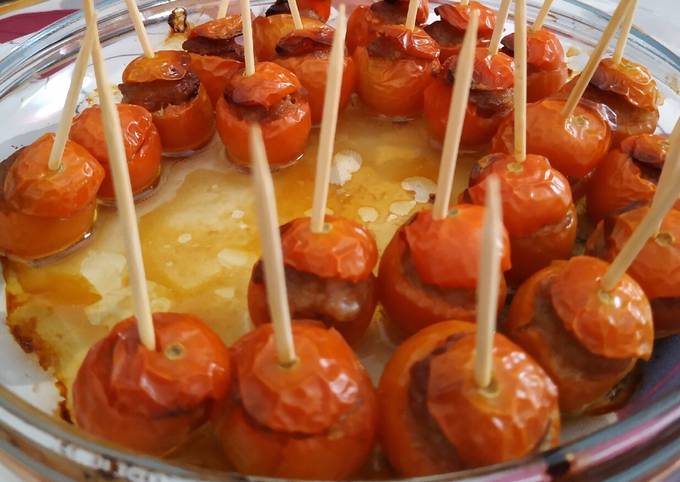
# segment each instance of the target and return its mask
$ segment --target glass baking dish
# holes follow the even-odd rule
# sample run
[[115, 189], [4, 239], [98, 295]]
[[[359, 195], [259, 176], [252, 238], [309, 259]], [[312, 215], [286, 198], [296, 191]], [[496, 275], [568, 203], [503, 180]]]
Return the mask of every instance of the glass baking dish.
[[[643, 367], [643, 382], [629, 404], [615, 413], [569, 423], [563, 437], [568, 441], [560, 448], [524, 460], [497, 466], [433, 477], [426, 480], [551, 480], [602, 479], [615, 476], [627, 480], [656, 476], [661, 480], [680, 472], [680, 367], [680, 339], [667, 339], [657, 344], [653, 359]], [[207, 470], [137, 455], [105, 444], [86, 435], [50, 412], [55, 394], [52, 378], [40, 370], [34, 360], [23, 353], [3, 322], [0, 328], [0, 442], [0, 461], [27, 480], [120, 480], [143, 481], [244, 480], [243, 476]], [[0, 135], [0, 159], [6, 158], [18, 146], [29, 143], [42, 133], [54, 128], [58, 120], [75, 56], [84, 33], [84, 22], [81, 14], [73, 14], [37, 33], [0, 61], [0, 116], [5, 120]], [[659, 82], [666, 102], [661, 110], [660, 131], [669, 132], [680, 111], [680, 58], [648, 35], [637, 30], [632, 33], [626, 56], [649, 67]], [[121, 1], [106, 1], [98, 5], [101, 35], [110, 76], [116, 79], [130, 60], [141, 53], [124, 5]], [[556, 4], [545, 25], [560, 34], [568, 46], [574, 46], [584, 53], [596, 43], [609, 17], [581, 1], [564, 0]], [[168, 35], [167, 16], [174, 7], [187, 7], [193, 21], [214, 14], [217, 2], [192, 0], [172, 1], [156, 0], [139, 4], [154, 43], [159, 46]], [[5, 307], [3, 279], [0, 275], [0, 321], [4, 321]], [[82, 87], [85, 92], [94, 92], [94, 78], [90, 70]], [[528, 16], [535, 16], [541, 1], [529, 0]], [[259, 14], [269, 2], [254, 0], [253, 10]], [[576, 64], [583, 61], [584, 55], [576, 55], [570, 60]], [[484, 3], [497, 8], [499, 2], [491, 0]]]

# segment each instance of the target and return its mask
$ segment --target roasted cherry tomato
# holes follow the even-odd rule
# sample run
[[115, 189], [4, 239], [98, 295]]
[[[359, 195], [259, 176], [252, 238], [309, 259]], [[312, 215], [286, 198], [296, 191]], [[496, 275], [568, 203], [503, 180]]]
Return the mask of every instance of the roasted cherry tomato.
[[300, 82], [294, 74], [283, 67], [271, 62], [258, 62], [254, 75], [247, 77], [240, 72], [232, 76], [223, 97], [219, 100], [216, 108], [217, 126], [220, 136], [232, 161], [244, 165], [250, 165], [250, 156], [248, 139], [250, 123], [258, 122], [261, 127], [268, 160], [271, 166], [280, 167], [290, 164], [302, 156], [311, 128], [311, 112], [306, 96], [302, 91]]
[[[297, 30], [282, 38], [277, 45], [277, 52], [280, 56], [274, 61], [295, 74], [304, 88], [308, 91], [309, 101], [313, 124], [321, 123], [325, 95], [326, 81], [330, 51], [334, 32], [332, 28], [324, 26], [320, 28]], [[344, 57], [343, 74], [339, 105], [340, 112], [346, 107], [356, 87], [357, 77], [356, 69], [352, 57]]]
[[223, 18], [210, 21], [192, 28], [189, 33], [188, 38], [183, 44], [183, 48], [191, 54], [191, 69], [198, 77], [205, 88], [214, 106], [222, 95], [226, 87], [228, 81], [235, 72], [243, 70], [243, 47], [236, 39], [242, 35], [241, 16], [228, 16]]
[[[616, 115], [616, 120], [613, 132], [613, 144], [617, 145], [626, 138], [634, 135], [654, 133], [658, 124], [659, 116], [658, 106], [662, 103], [662, 97], [658, 90], [656, 82], [647, 68], [624, 58], [618, 65], [611, 59], [602, 59], [585, 93], [584, 98], [608, 106]], [[576, 79], [565, 86], [564, 92], [571, 91]]]
[[[601, 161], [587, 185], [587, 210], [592, 221], [597, 222], [607, 217], [617, 214], [623, 209], [636, 203], [645, 203], [651, 201], [656, 191], [656, 184], [665, 161], [668, 147], [668, 140], [666, 136], [648, 134], [638, 135], [624, 140], [620, 147], [614, 149]], [[675, 206], [680, 208], [680, 202]]]
[[43, 258], [62, 251], [82, 240], [91, 231], [95, 218], [97, 193], [104, 178], [105, 171], [93, 156], [83, 147], [72, 141], [67, 141], [62, 159], [62, 168], [53, 172], [47, 166], [55, 135], [50, 133], [42, 136], [32, 144], [18, 151], [8, 159], [0, 164], [0, 254], [31, 260]]
[[[331, 0], [301, 0], [296, 2], [300, 13], [301, 17], [309, 17], [317, 19], [323, 22], [326, 22], [330, 16], [331, 6]], [[282, 14], [290, 14], [290, 8], [288, 0], [276, 0], [275, 3], [268, 8], [265, 14], [266, 16], [270, 16]]]
[[[658, 234], [649, 240], [627, 271], [642, 287], [650, 301], [653, 313], [655, 334], [657, 338], [680, 333], [680, 211], [672, 210], [665, 217]], [[614, 218], [610, 218], [599, 224], [588, 240], [587, 249], [589, 253], [609, 261], [613, 260], [638, 226], [648, 211], [648, 207], [641, 207], [624, 213]]]
[[[161, 151], [161, 140], [150, 113], [142, 107], [130, 104], [117, 104], [132, 189], [134, 196], [144, 195], [156, 182], [160, 175]], [[92, 106], [80, 113], [74, 120], [69, 134], [71, 139], [87, 149], [99, 162], [106, 171], [106, 175], [97, 196], [106, 201], [115, 201], [115, 196], [109, 163], [108, 153], [101, 116], [101, 110], [99, 106]]]
[[493, 361], [494, 384], [492, 397], [479, 389], [474, 379], [475, 324], [456, 321], [445, 321], [425, 328], [399, 346], [383, 372], [378, 391], [381, 419], [381, 442], [389, 460], [403, 477], [417, 477], [451, 472], [509, 461], [558, 445], [560, 426], [557, 389], [544, 370], [516, 345], [500, 334], [494, 335]]
[[[288, 14], [280, 14], [282, 15], [262, 16], [258, 16], [252, 21], [254, 49], [257, 61], [270, 61], [277, 57], [276, 47], [278, 43], [282, 38], [296, 30], [292, 16]], [[326, 24], [321, 21], [313, 18], [303, 17], [302, 21], [304, 29], [312, 29], [319, 28]]]
[[[527, 106], [527, 152], [547, 157], [553, 167], [568, 177], [582, 178], [592, 171], [609, 150], [611, 143], [611, 129], [606, 119], [596, 107], [583, 102], [577, 106], [573, 115], [566, 119], [561, 113], [566, 101], [556, 99], [546, 99]], [[492, 141], [492, 152], [512, 153], [514, 146], [514, 119], [510, 115], [500, 126]]]
[[[514, 69], [512, 58], [503, 53], [490, 56], [487, 48], [476, 48], [471, 89], [461, 136], [461, 145], [471, 147], [486, 143], [490, 140], [504, 118], [511, 112], [513, 104]], [[458, 54], [454, 53], [444, 64], [440, 75], [425, 91], [424, 111], [427, 124], [430, 131], [437, 140], [442, 141], [444, 137], [457, 65]]]
[[[466, 321], [476, 321], [476, 299], [475, 290], [478, 276], [482, 223], [484, 207], [471, 205], [452, 206], [448, 217], [442, 220], [433, 220], [431, 210], [417, 213], [412, 220], [397, 231], [387, 247], [380, 261], [378, 280], [379, 298], [389, 317], [405, 334], [412, 334], [427, 326], [453, 317]], [[504, 242], [501, 269], [506, 272], [510, 267], [510, 249], [507, 235], [504, 231]], [[505, 278], [501, 276], [498, 305], [500, 310], [505, 303], [506, 289]]]
[[154, 455], [166, 454], [183, 445], [194, 431], [206, 422], [215, 403], [223, 399], [228, 393], [231, 377], [229, 352], [217, 334], [199, 319], [191, 315], [171, 313], [154, 313], [153, 318], [157, 345], [155, 351], [150, 351], [141, 344], [135, 319], [131, 318], [118, 323], [106, 337], [91, 348], [79, 370], [73, 388], [73, 399], [76, 423], [87, 432], [133, 450]]
[[485, 200], [488, 175], [495, 174], [500, 182], [504, 223], [510, 238], [512, 268], [508, 273], [508, 278], [517, 284], [535, 272], [547, 266], [555, 259], [567, 259], [572, 251], [577, 232], [577, 217], [568, 181], [563, 175], [553, 168], [545, 157], [529, 154], [524, 162], [516, 162], [514, 156], [507, 154], [492, 154], [481, 159], [473, 168], [469, 188], [466, 192], [466, 196], [473, 204], [484, 205]]
[[123, 82], [119, 87], [123, 95], [123, 103], [139, 105], [152, 112], [154, 123], [160, 135], [164, 152], [169, 155], [184, 156], [205, 146], [213, 136], [215, 124], [212, 105], [205, 89], [194, 72], [190, 70], [191, 56], [185, 51], [158, 51], [153, 58], [139, 57], [131, 62], [123, 73]]
[[[527, 33], [527, 101], [531, 103], [551, 96], [558, 92], [567, 82], [569, 74], [562, 45], [557, 35], [543, 28], [537, 31], [530, 29]], [[501, 41], [505, 51], [511, 56], [514, 52], [514, 34], [510, 34]]]
[[417, 27], [413, 32], [402, 25], [386, 25], [376, 28], [373, 34], [373, 38], [366, 47], [361, 46], [355, 50], [354, 57], [358, 71], [358, 92], [362, 101], [378, 113], [392, 117], [412, 117], [422, 112], [424, 91], [433, 79], [433, 74], [440, 68], [437, 59], [439, 51], [435, 41], [421, 29]]
[[476, 1], [471, 1], [466, 6], [459, 3], [453, 4], [443, 4], [436, 7], [434, 12], [442, 18], [424, 27], [424, 30], [440, 45], [440, 54], [439, 59], [442, 63], [454, 54], [458, 54], [462, 45], [464, 34], [467, 29], [471, 11], [479, 11], [479, 21], [477, 35], [477, 41], [480, 46], [487, 46], [496, 25], [496, 12]]
[[647, 360], [651, 355], [654, 336], [650, 304], [641, 287], [626, 274], [611, 292], [602, 292], [599, 279], [607, 272], [608, 264], [596, 258], [577, 256], [568, 261], [558, 261], [533, 275], [518, 290], [513, 299], [504, 328], [510, 338], [525, 349], [547, 372], [558, 387], [561, 411], [570, 414], [582, 413], [616, 391], [622, 381], [633, 369], [639, 359]]
[[292, 333], [298, 361], [290, 367], [279, 365], [271, 324], [262, 325], [238, 340], [232, 348], [232, 362], [236, 379], [231, 393], [220, 410], [216, 411], [217, 431], [228, 460], [239, 473], [288, 479], [340, 480], [350, 477], [360, 469], [370, 456], [375, 443], [378, 417], [376, 396], [370, 380], [356, 356], [338, 333], [313, 322], [294, 321]]
[[[364, 334], [372, 319], [377, 303], [376, 281], [373, 271], [378, 259], [378, 250], [374, 239], [367, 229], [359, 224], [342, 217], [326, 216], [327, 231], [323, 233], [313, 233], [310, 228], [310, 218], [298, 218], [281, 227], [282, 245], [291, 314], [294, 318], [307, 318], [322, 321], [328, 326], [336, 329], [352, 344]], [[262, 264], [258, 261], [253, 270], [248, 291], [248, 305], [251, 318], [256, 326], [270, 322]]]

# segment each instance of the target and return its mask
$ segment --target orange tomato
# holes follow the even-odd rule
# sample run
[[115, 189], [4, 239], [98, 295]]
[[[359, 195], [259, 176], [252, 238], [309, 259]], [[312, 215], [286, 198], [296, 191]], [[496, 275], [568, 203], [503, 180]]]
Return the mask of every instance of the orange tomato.
[[[279, 14], [268, 16], [257, 16], [252, 23], [254, 48], [255, 55], [258, 61], [269, 61], [277, 58], [276, 47], [281, 39], [295, 30], [294, 22], [291, 15], [287, 14]], [[303, 28], [319, 28], [325, 24], [319, 20], [307, 17], [302, 17]]]
[[496, 12], [492, 9], [487, 7], [476, 1], [471, 1], [466, 6], [460, 3], [454, 4], [444, 4], [440, 5], [435, 8], [435, 13], [441, 17], [445, 22], [456, 30], [463, 33], [467, 30], [471, 14], [474, 10], [479, 12], [477, 35], [477, 40], [490, 39], [495, 28], [496, 22]]
[[336, 331], [324, 328], [313, 322], [297, 321], [292, 324], [297, 360], [291, 367], [283, 367], [278, 362], [271, 324], [260, 326], [237, 341], [232, 349], [232, 362], [237, 381], [222, 407], [215, 412], [217, 432], [229, 462], [242, 474], [293, 479], [347, 479], [367, 462], [375, 444], [378, 414], [376, 397], [371, 382], [356, 356]]
[[216, 40], [226, 40], [234, 38], [242, 34], [242, 21], [240, 15], [227, 15], [227, 16], [209, 21], [191, 28], [188, 35], [188, 39], [200, 37]]
[[474, 375], [475, 325], [457, 321], [445, 321], [425, 328], [399, 346], [383, 372], [378, 390], [381, 418], [381, 443], [389, 460], [403, 477], [415, 477], [440, 474], [513, 460], [558, 444], [560, 424], [556, 387], [541, 367], [519, 348], [500, 334], [495, 334], [493, 356], [495, 396], [486, 396], [477, 386]]
[[164, 455], [184, 444], [193, 432], [207, 420], [214, 403], [227, 396], [231, 380], [230, 354], [218, 336], [202, 321], [191, 315], [171, 313], [154, 313], [153, 318], [157, 344], [155, 352], [148, 350], [141, 344], [135, 319], [131, 318], [118, 323], [106, 337], [91, 348], [79, 370], [73, 388], [73, 399], [76, 423], [87, 432], [133, 450], [154, 455]]
[[610, 57], [601, 61], [590, 83], [603, 91], [612, 92], [622, 96], [631, 104], [644, 110], [656, 110], [660, 101], [656, 82], [647, 68], [642, 65], [623, 58], [620, 63], [615, 63]]
[[505, 331], [511, 339], [524, 348], [546, 371], [558, 387], [561, 411], [571, 414], [582, 413], [609, 393], [636, 365], [638, 358], [647, 359], [652, 350], [653, 330], [650, 306], [640, 287], [627, 274], [613, 291], [603, 295], [598, 282], [608, 266], [595, 258], [580, 256], [567, 261], [558, 261], [531, 276], [516, 292], [505, 322]]
[[[152, 114], [142, 107], [129, 104], [117, 104], [133, 195], [142, 193], [154, 184], [160, 175], [161, 151], [161, 142], [159, 134], [153, 123]], [[73, 121], [69, 136], [71, 140], [76, 142], [86, 148], [99, 162], [106, 171], [106, 175], [98, 193], [99, 197], [106, 200], [114, 200], [115, 196], [103, 126], [101, 119], [101, 110], [99, 106], [92, 106], [80, 113]]]
[[235, 74], [243, 71], [244, 67], [243, 62], [231, 59], [226, 59], [221, 57], [205, 55], [200, 55], [191, 53], [191, 68], [199, 78], [202, 84], [205, 88], [213, 107], [217, 104], [218, 100], [222, 97], [231, 77]]
[[183, 79], [189, 71], [190, 58], [186, 52], [174, 50], [158, 51], [153, 58], [142, 56], [136, 58], [126, 67], [122, 75], [123, 82], [138, 83], [145, 83], [159, 80], [174, 81]]
[[[298, 9], [302, 17], [307, 17], [316, 18], [322, 21], [327, 21], [330, 16], [331, 6], [331, 0], [301, 0], [297, 2]], [[290, 14], [290, 8], [288, 0], [275, 0], [274, 4], [269, 7], [264, 14], [267, 16], [272, 16], [282, 14]]]
[[[565, 175], [577, 178], [583, 177], [592, 171], [606, 154], [611, 144], [611, 130], [608, 124], [598, 111], [582, 103], [577, 106], [573, 115], [566, 120], [561, 112], [566, 101], [557, 99], [547, 99], [527, 106], [527, 152], [547, 157], [553, 167]], [[492, 143], [492, 152], [513, 152], [514, 144], [514, 118], [510, 116], [501, 123]]]

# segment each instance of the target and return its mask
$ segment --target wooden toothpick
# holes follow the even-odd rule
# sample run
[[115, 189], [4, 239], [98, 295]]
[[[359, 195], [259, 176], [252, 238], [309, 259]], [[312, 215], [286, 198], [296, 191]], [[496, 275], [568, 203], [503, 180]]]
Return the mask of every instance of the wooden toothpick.
[[250, 5], [250, 0], [240, 0], [240, 4], [242, 23], [244, 51], [245, 65], [245, 76], [252, 76], [255, 72], [255, 61], [253, 39]]
[[472, 10], [456, 67], [455, 80], [448, 113], [448, 118], [444, 140], [438, 177], [437, 188], [433, 210], [433, 218], [437, 220], [444, 219], [448, 214], [460, 143], [474, 67], [475, 54], [477, 39], [477, 33], [479, 17], [479, 10]]
[[227, 14], [230, 3], [230, 0], [220, 0], [217, 13], [216, 18], [217, 19], [225, 18]]
[[[111, 86], [107, 75], [98, 34], [95, 27], [92, 53], [98, 92], [100, 97], [103, 124], [110, 167], [113, 180], [116, 202], [126, 250], [126, 255], [135, 314], [141, 342], [148, 350], [155, 350], [156, 343], [141, 247], [130, 179], [118, 112], [114, 102]], [[92, 0], [84, 0], [91, 26], [97, 24]]]
[[281, 366], [289, 366], [295, 363], [296, 356], [292, 332], [292, 327], [286, 285], [282, 251], [275, 196], [272, 178], [260, 127], [254, 124], [250, 127], [249, 143], [251, 158], [251, 169], [253, 174], [256, 202], [258, 225], [261, 241], [267, 298], [274, 331], [278, 360]]
[[582, 97], [596, 70], [607, 47], [633, 0], [621, 0], [602, 36], [598, 44], [593, 51], [585, 68], [580, 75], [563, 108], [562, 115], [566, 118], [571, 116]]
[[498, 11], [496, 23], [489, 46], [489, 55], [496, 55], [499, 50], [502, 36], [506, 22], [508, 17], [511, 0], [502, 0]]
[[492, 380], [493, 341], [496, 328], [497, 309], [500, 279], [501, 273], [500, 266], [503, 237], [502, 210], [499, 181], [495, 175], [491, 175], [487, 180], [487, 186], [480, 258], [480, 268], [477, 289], [476, 323], [477, 329], [474, 374], [477, 386], [482, 389], [488, 388]]
[[619, 36], [615, 52], [613, 56], [613, 60], [617, 65], [622, 61], [624, 52], [629, 35], [632, 28], [638, 3], [638, 0], [632, 0], [620, 30]]
[[524, 162], [526, 158], [526, 122], [527, 100], [527, 38], [526, 15], [526, 0], [515, 0], [515, 23], [514, 46], [515, 79], [514, 82], [514, 137], [515, 141], [514, 152], [516, 162]]
[[313, 233], [323, 233], [329, 185], [331, 165], [333, 154], [335, 136], [338, 118], [340, 96], [344, 69], [344, 46], [346, 30], [345, 5], [341, 4], [339, 8], [334, 37], [329, 60], [327, 75], [319, 144], [317, 156], [316, 174], [310, 227]]
[[297, 0], [288, 0], [290, 12], [293, 19], [294, 25], [296, 30], [300, 30], [303, 29], [303, 24], [297, 3]]
[[125, 0], [129, 13], [131, 19], [145, 56], [152, 59], [155, 55], [154, 49], [151, 44], [139, 10], [137, 5], [136, 0]]
[[531, 27], [532, 32], [536, 32], [542, 29], [544, 23], [551, 8], [552, 4], [554, 0], [545, 0], [539, 13]]
[[405, 25], [410, 31], [414, 31], [416, 23], [417, 12], [420, 0], [410, 0], [409, 2], [406, 20]]
[[680, 196], [680, 169], [677, 169], [680, 155], [680, 135], [673, 135], [673, 141], [668, 150], [666, 161], [667, 171], [665, 186], [657, 190], [654, 202], [643, 219], [622, 248], [618, 255], [610, 265], [606, 273], [601, 280], [600, 285], [605, 292], [614, 289], [649, 239], [656, 234], [665, 217]]
[[62, 113], [48, 161], [48, 166], [51, 171], [58, 171], [61, 167], [61, 163], [64, 151], [69, 135], [79, 96], [91, 54], [94, 35], [93, 29], [96, 28], [91, 25], [87, 28], [85, 36], [82, 41], [80, 51], [76, 60], [73, 71], [69, 88]]

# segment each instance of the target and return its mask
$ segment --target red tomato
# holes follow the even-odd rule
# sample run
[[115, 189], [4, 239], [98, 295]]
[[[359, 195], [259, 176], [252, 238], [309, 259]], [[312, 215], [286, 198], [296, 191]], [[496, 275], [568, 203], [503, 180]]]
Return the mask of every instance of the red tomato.
[[151, 351], [141, 345], [135, 319], [131, 318], [118, 323], [109, 335], [91, 348], [79, 370], [73, 388], [73, 399], [76, 422], [81, 428], [94, 435], [136, 451], [156, 455], [166, 454], [185, 443], [193, 432], [207, 420], [214, 403], [224, 398], [229, 390], [231, 375], [229, 352], [218, 336], [207, 325], [192, 315], [169, 313], [157, 313], [153, 315], [157, 344], [156, 351]]
[[205, 55], [199, 55], [191, 53], [191, 68], [199, 78], [207, 93], [214, 108], [222, 96], [228, 84], [231, 77], [235, 74], [243, 71], [244, 67], [243, 62], [231, 59], [226, 59], [221, 57]]
[[[287, 14], [279, 14], [268, 16], [258, 16], [252, 21], [254, 49], [257, 61], [269, 61], [277, 58], [276, 47], [281, 39], [295, 30], [294, 22], [291, 15]], [[317, 19], [306, 17], [302, 17], [303, 28], [319, 28], [325, 24]]]
[[519, 348], [500, 334], [494, 336], [493, 362], [494, 381], [497, 391], [491, 398], [477, 387], [474, 375], [475, 325], [457, 321], [445, 321], [425, 328], [399, 346], [383, 372], [378, 392], [381, 414], [381, 442], [389, 460], [403, 477], [434, 475], [503, 462], [523, 457], [538, 450], [556, 446], [559, 442], [560, 422], [556, 387], [541, 367]]
[[[118, 110], [133, 194], [140, 194], [148, 189], [156, 182], [160, 175], [161, 151], [161, 140], [158, 132], [153, 122], [152, 114], [140, 106], [128, 104], [117, 104]], [[115, 199], [112, 177], [110, 171], [108, 153], [101, 116], [101, 110], [99, 106], [92, 106], [79, 114], [73, 121], [69, 136], [71, 140], [76, 142], [86, 148], [99, 162], [107, 172], [98, 194], [100, 198], [111, 201]]]
[[153, 58], [148, 58], [144, 56], [137, 57], [127, 66], [122, 75], [123, 82], [138, 83], [145, 83], [159, 80], [174, 81], [183, 79], [189, 71], [190, 59], [186, 52], [173, 50], [166, 51], [158, 51]]
[[[431, 214], [424, 213], [425, 219], [417, 224], [424, 224], [426, 229], [421, 233], [412, 228], [411, 234], [423, 271], [430, 279], [442, 280], [451, 286], [455, 280], [459, 287], [446, 288], [428, 283], [421, 278], [421, 273], [416, 264], [411, 245], [406, 233], [406, 226], [402, 226], [395, 234], [384, 252], [380, 262], [378, 277], [378, 289], [380, 301], [389, 317], [405, 334], [412, 334], [434, 323], [453, 318], [468, 321], [476, 321], [476, 301], [475, 286], [480, 248], [477, 230], [481, 229], [481, 207], [460, 205], [453, 208], [461, 208], [458, 215], [445, 222], [431, 220]], [[504, 305], [506, 294], [505, 278], [501, 276], [498, 304], [499, 311]], [[509, 248], [506, 242], [502, 264], [504, 271], [508, 266]], [[432, 252], [428, 260], [423, 255], [427, 249], [434, 249], [438, 254]], [[439, 224], [446, 226], [440, 233], [434, 232]], [[456, 269], [447, 273], [445, 266]], [[463, 222], [457, 222], [455, 217], [461, 217]], [[428, 240], [433, 234], [436, 239]], [[439, 267], [433, 265], [443, 262]]]
[[[565, 175], [577, 178], [583, 177], [593, 170], [608, 151], [611, 144], [611, 130], [607, 122], [596, 110], [586, 106], [582, 103], [577, 106], [573, 115], [566, 120], [561, 112], [566, 101], [557, 99], [547, 99], [527, 106], [527, 152], [547, 157], [553, 167]], [[514, 152], [514, 119], [510, 115], [500, 126], [492, 142], [492, 152]]]
[[463, 33], [467, 30], [470, 18], [471, 12], [478, 11], [479, 15], [477, 34], [477, 40], [491, 39], [496, 23], [496, 12], [492, 9], [487, 7], [476, 1], [471, 1], [466, 6], [460, 3], [454, 4], [444, 4], [440, 5], [435, 8], [435, 13], [441, 17], [445, 22], [458, 31]]
[[237, 381], [221, 409], [216, 411], [217, 431], [229, 462], [242, 474], [291, 479], [345, 479], [356, 473], [368, 459], [375, 444], [378, 414], [376, 397], [371, 382], [356, 356], [338, 333], [324, 328], [313, 322], [296, 321], [293, 325], [293, 337], [298, 361], [291, 367], [282, 367], [278, 362], [271, 324], [260, 326], [237, 341], [232, 350], [232, 360]]
[[603, 91], [610, 91], [622, 96], [631, 104], [644, 110], [656, 110], [660, 101], [660, 95], [655, 81], [648, 69], [642, 65], [626, 59], [617, 64], [609, 57], [601, 61], [590, 83]]
[[506, 319], [505, 329], [511, 339], [524, 348], [546, 371], [558, 387], [561, 411], [571, 414], [582, 413], [608, 395], [612, 390], [636, 365], [638, 358], [646, 359], [651, 352], [653, 336], [651, 313], [648, 301], [635, 281], [626, 275], [612, 293], [601, 295], [599, 280], [606, 270], [606, 264], [589, 257], [576, 257], [568, 261], [559, 261], [536, 273], [523, 284], [516, 293]]

